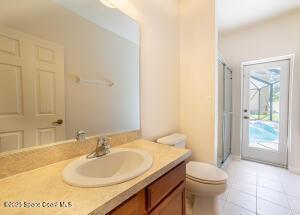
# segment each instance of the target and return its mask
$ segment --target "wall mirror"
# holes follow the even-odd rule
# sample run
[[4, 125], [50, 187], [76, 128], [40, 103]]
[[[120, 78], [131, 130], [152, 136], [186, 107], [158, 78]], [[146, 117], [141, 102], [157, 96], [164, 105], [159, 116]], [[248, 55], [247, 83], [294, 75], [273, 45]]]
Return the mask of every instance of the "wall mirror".
[[139, 74], [139, 24], [118, 10], [104, 6], [99, 0], [2, 0], [0, 10], [0, 153], [31, 147], [43, 145], [74, 138], [77, 131], [82, 130], [86, 131], [88, 136], [106, 133], [114, 133], [130, 131], [140, 129]]

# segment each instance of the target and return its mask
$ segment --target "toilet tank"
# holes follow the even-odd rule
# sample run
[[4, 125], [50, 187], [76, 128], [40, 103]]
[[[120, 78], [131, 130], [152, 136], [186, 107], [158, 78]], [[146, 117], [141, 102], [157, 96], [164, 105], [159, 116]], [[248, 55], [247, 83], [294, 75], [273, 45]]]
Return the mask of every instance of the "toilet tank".
[[167, 145], [172, 146], [179, 148], [185, 148], [186, 144], [186, 136], [182, 134], [176, 133], [165, 137], [163, 137], [157, 140], [158, 143]]

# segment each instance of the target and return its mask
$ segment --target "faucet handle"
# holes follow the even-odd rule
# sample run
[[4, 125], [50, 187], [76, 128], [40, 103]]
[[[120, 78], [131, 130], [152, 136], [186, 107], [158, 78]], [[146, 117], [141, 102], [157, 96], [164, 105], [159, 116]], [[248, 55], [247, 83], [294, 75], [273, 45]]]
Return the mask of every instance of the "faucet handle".
[[111, 144], [110, 146], [109, 141], [112, 138], [105, 136], [98, 136], [97, 141], [96, 149], [90, 154], [86, 157], [89, 159], [97, 157], [100, 157], [105, 155], [109, 153], [110, 153]]
[[111, 138], [106, 136], [102, 136], [98, 138], [98, 144], [107, 147], [105, 148], [110, 148], [109, 140], [111, 140]]
[[111, 138], [107, 136], [103, 136], [102, 139], [102, 143], [105, 147], [109, 149], [111, 146], [109, 142], [112, 138]]
[[77, 131], [76, 138], [77, 141], [85, 140], [86, 136], [86, 132], [84, 131]]

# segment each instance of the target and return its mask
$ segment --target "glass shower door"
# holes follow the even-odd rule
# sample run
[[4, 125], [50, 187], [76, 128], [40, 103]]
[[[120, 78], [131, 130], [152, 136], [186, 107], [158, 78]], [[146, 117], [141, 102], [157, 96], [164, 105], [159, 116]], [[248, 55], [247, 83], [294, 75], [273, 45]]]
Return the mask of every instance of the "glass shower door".
[[226, 65], [223, 61], [219, 60], [218, 65], [218, 73], [219, 79], [218, 88], [219, 86], [218, 95], [219, 93], [218, 100], [218, 138], [218, 166], [221, 166], [227, 159], [231, 152], [231, 143], [232, 121], [232, 72]]
[[231, 142], [232, 122], [232, 71], [226, 66], [225, 65], [224, 74], [224, 91], [223, 95], [224, 99], [224, 103], [223, 122], [223, 162], [227, 159], [231, 152]]

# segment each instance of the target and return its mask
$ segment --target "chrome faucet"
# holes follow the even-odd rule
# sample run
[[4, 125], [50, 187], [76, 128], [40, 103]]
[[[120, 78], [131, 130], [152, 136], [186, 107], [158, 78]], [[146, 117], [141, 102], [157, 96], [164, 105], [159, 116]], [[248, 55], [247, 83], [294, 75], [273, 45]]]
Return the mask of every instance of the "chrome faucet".
[[81, 141], [86, 139], [86, 132], [84, 131], [78, 131], [76, 135], [76, 139], [77, 141]]
[[89, 159], [101, 157], [106, 155], [110, 153], [111, 144], [110, 146], [109, 141], [112, 138], [110, 138], [106, 136], [103, 136], [98, 138], [96, 148], [91, 154], [87, 155], [88, 160]]

